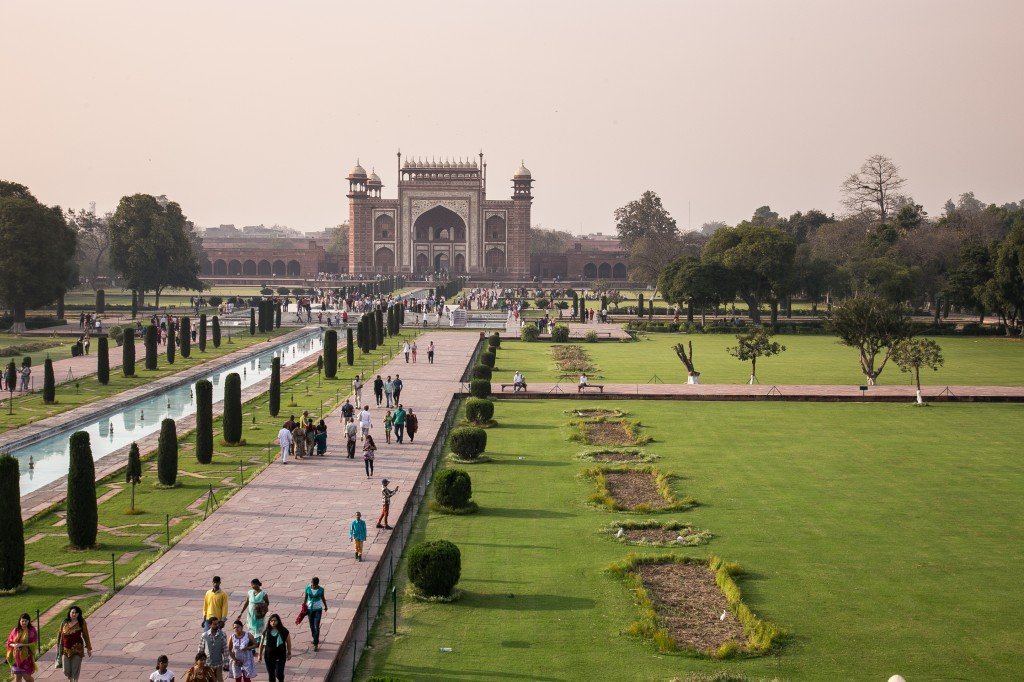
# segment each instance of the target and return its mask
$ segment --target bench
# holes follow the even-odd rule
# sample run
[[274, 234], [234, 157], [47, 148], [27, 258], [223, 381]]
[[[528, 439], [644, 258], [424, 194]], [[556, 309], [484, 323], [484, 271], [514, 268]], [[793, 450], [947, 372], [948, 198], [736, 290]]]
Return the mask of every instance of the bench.
[[599, 389], [601, 393], [603, 393], [604, 385], [602, 384], [591, 384], [589, 383], [584, 385], [578, 385], [578, 392], [581, 392], [586, 389]]
[[514, 392], [516, 392], [520, 390], [525, 391], [527, 386], [524, 383], [520, 388], [514, 383], [500, 383], [502, 393], [508, 387], [512, 387]]

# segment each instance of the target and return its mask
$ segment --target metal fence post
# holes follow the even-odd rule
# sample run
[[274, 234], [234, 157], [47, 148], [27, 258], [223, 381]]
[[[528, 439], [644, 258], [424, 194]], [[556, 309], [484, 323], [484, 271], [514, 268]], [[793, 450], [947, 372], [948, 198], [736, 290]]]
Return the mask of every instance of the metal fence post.
[[115, 554], [111, 552], [112, 572], [112, 593], [116, 591], [116, 567]]

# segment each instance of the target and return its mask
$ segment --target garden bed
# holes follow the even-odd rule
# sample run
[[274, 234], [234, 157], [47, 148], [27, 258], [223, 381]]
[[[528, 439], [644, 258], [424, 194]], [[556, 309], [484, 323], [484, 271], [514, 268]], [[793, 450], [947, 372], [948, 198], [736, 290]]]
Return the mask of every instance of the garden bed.
[[593, 477], [598, 485], [598, 492], [591, 496], [591, 501], [616, 511], [645, 512], [687, 509], [696, 505], [696, 500], [688, 496], [681, 499], [674, 497], [670, 487], [671, 474], [666, 474], [649, 467], [637, 469], [598, 467], [585, 472]]
[[646, 452], [642, 450], [632, 449], [597, 449], [593, 450], [588, 450], [580, 453], [579, 458], [586, 461], [605, 463], [627, 464], [630, 463], [648, 463], [656, 460], [657, 456]]
[[600, 446], [635, 446], [649, 443], [651, 438], [639, 436], [640, 423], [620, 419], [610, 420], [603, 417], [590, 420], [580, 420], [571, 423], [575, 430], [569, 438], [589, 445]]
[[594, 408], [589, 409], [576, 409], [569, 412], [578, 417], [588, 418], [609, 417], [620, 417], [625, 414], [621, 411], [616, 409]]
[[631, 545], [668, 547], [668, 546], [694, 546], [706, 544], [714, 536], [709, 532], [695, 527], [690, 524], [675, 522], [661, 522], [653, 520], [646, 521], [626, 521], [614, 523], [602, 529], [603, 533], [613, 535], [619, 542]]

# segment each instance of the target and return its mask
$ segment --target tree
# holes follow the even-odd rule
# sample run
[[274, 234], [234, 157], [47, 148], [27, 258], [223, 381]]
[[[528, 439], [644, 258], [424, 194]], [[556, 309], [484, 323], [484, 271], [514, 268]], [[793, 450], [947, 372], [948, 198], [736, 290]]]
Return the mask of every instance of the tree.
[[21, 585], [24, 577], [25, 553], [24, 525], [22, 520], [20, 498], [20, 473], [18, 460], [6, 453], [0, 453], [0, 527], [3, 531], [0, 535], [0, 590], [14, 590]]
[[850, 175], [842, 184], [843, 203], [852, 213], [866, 214], [878, 222], [885, 222], [892, 210], [900, 204], [902, 197], [898, 192], [907, 181], [900, 176], [899, 169], [893, 161], [884, 155], [877, 154], [869, 157], [862, 165], [859, 171]]
[[209, 464], [213, 457], [213, 446], [212, 383], [206, 379], [197, 380], [194, 388], [195, 392], [197, 409], [196, 416], [196, 445], [195, 452], [198, 463]]
[[180, 318], [179, 324], [179, 343], [181, 356], [186, 359], [190, 357], [191, 341], [191, 322], [188, 316]]
[[97, 350], [97, 379], [100, 384], [104, 385], [108, 384], [110, 372], [109, 353], [109, 339], [105, 336], [100, 336], [97, 340], [98, 347]]
[[66, 524], [69, 541], [72, 547], [83, 549], [95, 547], [98, 528], [98, 514], [96, 493], [95, 468], [88, 432], [79, 431], [72, 434], [69, 443], [70, 454], [66, 504]]
[[687, 320], [692, 322], [695, 307], [701, 309], [701, 326], [705, 326], [705, 313], [707, 307], [717, 307], [720, 303], [734, 299], [734, 291], [729, 270], [717, 263], [704, 263], [693, 257], [685, 256], [669, 264], [659, 277], [658, 288], [667, 302], [687, 307]]
[[66, 212], [66, 221], [77, 234], [77, 258], [80, 262], [89, 266], [86, 272], [91, 285], [95, 290], [97, 283], [97, 278], [105, 268], [110, 245], [109, 224], [110, 213], [102, 217], [96, 216], [94, 205], [89, 210], [81, 209], [77, 211], [69, 208]]
[[199, 317], [199, 325], [197, 341], [200, 352], [205, 352], [206, 348], [207, 334], [207, 316], [205, 313], [201, 313]]
[[796, 246], [793, 239], [777, 228], [757, 226], [746, 222], [731, 228], [723, 228], [716, 231], [704, 249], [701, 258], [703, 262], [721, 265], [730, 271], [732, 280], [739, 295], [748, 306], [752, 321], [758, 325], [761, 321], [759, 308], [762, 301], [768, 301], [771, 307], [772, 325], [777, 321], [778, 302], [787, 295], [791, 289]]
[[157, 360], [157, 350], [159, 330], [156, 326], [151, 324], [146, 328], [145, 335], [145, 368], [151, 371], [156, 370], [158, 365]]
[[137, 443], [133, 442], [130, 447], [126, 470], [126, 483], [131, 485], [131, 494], [129, 512], [135, 512], [135, 487], [141, 480], [143, 471], [140, 453]]
[[326, 379], [334, 379], [337, 374], [338, 365], [337, 352], [337, 347], [338, 343], [336, 330], [332, 329], [328, 329], [324, 335], [324, 340], [323, 344], [324, 348], [323, 354], [324, 360], [324, 375]]
[[282, 309], [281, 303], [274, 303], [274, 314], [275, 322], [274, 324], [275, 328], [280, 328], [281, 325]]
[[982, 299], [987, 307], [998, 315], [1008, 334], [1012, 328], [1016, 327], [1024, 312], [1024, 218], [1017, 221], [1004, 240], [1000, 242], [995, 250], [992, 267], [993, 275], [982, 292]]
[[354, 348], [353, 331], [350, 326], [346, 331], [346, 362], [348, 366], [354, 366]]
[[385, 336], [383, 313], [379, 308], [376, 312], [374, 320], [376, 332], [376, 345], [380, 346], [384, 344]]
[[693, 356], [692, 341], [688, 341], [688, 348], [682, 344], [677, 344], [673, 347], [677, 355], [686, 368], [689, 379], [687, 383], [700, 383], [698, 378], [700, 373], [696, 371]]
[[168, 328], [166, 340], [166, 353], [168, 364], [173, 364], [175, 360], [175, 356], [177, 341], [174, 328], [169, 321], [168, 324]]
[[255, 335], [256, 331], [256, 321], [255, 308], [250, 307], [250, 311], [249, 330], [250, 335]]
[[176, 484], [178, 469], [178, 456], [179, 452], [175, 421], [169, 417], [161, 421], [161, 428], [158, 443], [157, 466], [158, 480], [161, 485], [170, 487]]
[[236, 373], [230, 373], [225, 377], [224, 392], [223, 432], [225, 442], [231, 445], [235, 445], [241, 443], [242, 431], [241, 376]]
[[941, 351], [941, 347], [932, 339], [917, 338], [919, 339], [904, 339], [896, 343], [892, 353], [892, 359], [900, 368], [901, 372], [912, 373], [915, 379], [917, 404], [924, 404], [921, 392], [920, 371], [922, 367], [929, 368], [936, 371], [943, 365], [944, 361]]
[[277, 417], [280, 411], [281, 391], [280, 357], [276, 356], [272, 358], [271, 374], [268, 395], [268, 409], [270, 416]]
[[552, 229], [546, 229], [536, 226], [529, 229], [530, 254], [544, 254], [561, 253], [565, 251], [574, 238], [571, 233], [564, 231]]
[[698, 256], [705, 240], [696, 233], [687, 233], [681, 237], [673, 239], [659, 237], [642, 237], [635, 239], [629, 251], [629, 269], [628, 274], [630, 281], [648, 285], [656, 284], [660, 272], [672, 261], [684, 255]]
[[135, 373], [135, 329], [127, 325], [124, 330], [124, 334], [122, 350], [122, 372], [125, 377], [132, 377]]
[[25, 318], [27, 309], [50, 305], [60, 297], [65, 289], [73, 269], [76, 240], [74, 231], [65, 221], [60, 207], [45, 207], [22, 185], [0, 180], [0, 272], [4, 273], [0, 281], [0, 298], [13, 312], [12, 332], [18, 333], [25, 332]]
[[[349, 250], [349, 226], [346, 222], [337, 226], [331, 237], [330, 241], [326, 249], [327, 252], [338, 257], [339, 261], [347, 263], [347, 259]], [[281, 295], [288, 295], [286, 292]], [[290, 245], [286, 248], [291, 248]]]
[[43, 402], [46, 404], [52, 404], [56, 402], [55, 397], [55, 379], [52, 360], [48, 356], [44, 362]]
[[757, 383], [756, 374], [756, 365], [758, 358], [775, 356], [785, 351], [787, 347], [772, 341], [768, 329], [760, 328], [754, 330], [747, 334], [736, 335], [738, 346], [726, 348], [728, 353], [742, 362], [751, 361], [751, 366], [749, 384]]
[[168, 286], [200, 290], [205, 286], [199, 278], [201, 242], [177, 203], [146, 194], [123, 196], [109, 222], [111, 266], [121, 274], [129, 288], [137, 292], [139, 306], [144, 304], [145, 291], [154, 291], [158, 306], [160, 293]]
[[212, 321], [212, 339], [213, 345], [215, 349], [220, 347], [221, 342], [221, 331], [220, 327], [219, 318], [217, 315], [214, 315]]
[[665, 241], [677, 241], [680, 235], [676, 222], [662, 205], [661, 199], [655, 192], [648, 190], [643, 193], [641, 197], [615, 210], [614, 214], [618, 236], [622, 247], [628, 251], [632, 251], [635, 242], [642, 238], [650, 238]]
[[[832, 311], [827, 322], [830, 331], [838, 336], [841, 343], [858, 350], [860, 365], [868, 385], [875, 385], [897, 343], [912, 336], [912, 331], [906, 309], [902, 304], [889, 302], [876, 295], [865, 295], [849, 299]], [[877, 358], [881, 354], [881, 363]]]

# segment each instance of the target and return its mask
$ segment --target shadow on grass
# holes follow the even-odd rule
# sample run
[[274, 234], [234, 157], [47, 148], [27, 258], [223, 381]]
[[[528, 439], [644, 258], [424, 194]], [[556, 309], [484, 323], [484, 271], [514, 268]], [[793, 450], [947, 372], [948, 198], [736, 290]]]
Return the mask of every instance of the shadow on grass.
[[475, 517], [490, 516], [508, 518], [538, 519], [545, 518], [570, 518], [576, 516], [569, 513], [540, 509], [505, 508], [499, 507], [482, 507]]
[[487, 594], [464, 591], [463, 597], [459, 603], [465, 607], [505, 610], [532, 611], [589, 610], [595, 608], [596, 603], [593, 599], [551, 594], [517, 594], [511, 593]]
[[565, 678], [548, 677], [535, 674], [523, 674], [508, 672], [499, 672], [491, 670], [454, 670], [449, 667], [443, 669], [413, 666], [390, 665], [386, 667], [386, 674], [394, 674], [398, 676], [408, 676], [419, 681], [443, 681], [462, 678], [487, 680], [492, 679], [535, 680], [542, 682], [560, 682]]
[[[522, 455], [517, 455], [509, 453], [490, 453], [496, 458], [492, 460], [491, 464], [506, 465], [511, 464], [525, 466], [539, 466], [543, 467], [562, 466], [569, 466], [573, 463], [568, 461], [546, 460], [536, 460], [527, 458], [520, 460], [516, 458]], [[506, 455], [500, 458], [499, 455]]]
[[512, 549], [528, 549], [526, 550], [537, 549], [549, 550], [564, 549], [558, 547], [539, 545], [526, 545], [499, 543], [488, 543], [460, 541], [459, 545], [490, 547], [496, 547]]

